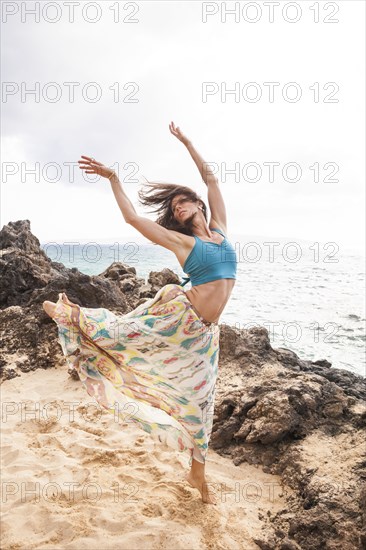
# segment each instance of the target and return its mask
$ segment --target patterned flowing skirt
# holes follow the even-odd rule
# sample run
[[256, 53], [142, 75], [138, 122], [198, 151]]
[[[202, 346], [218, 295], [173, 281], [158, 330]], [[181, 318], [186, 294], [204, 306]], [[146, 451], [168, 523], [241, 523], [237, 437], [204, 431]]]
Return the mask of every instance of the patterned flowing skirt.
[[218, 370], [220, 328], [218, 324], [205, 324], [179, 284], [167, 284], [152, 297], [127, 314], [117, 315], [104, 308], [89, 308], [65, 304], [60, 293], [53, 319], [57, 324], [60, 344], [69, 366], [75, 368], [88, 394], [116, 418], [126, 422], [133, 422], [156, 439], [173, 449], [190, 452], [189, 466], [193, 458], [205, 464], [213, 421], [216, 377]]

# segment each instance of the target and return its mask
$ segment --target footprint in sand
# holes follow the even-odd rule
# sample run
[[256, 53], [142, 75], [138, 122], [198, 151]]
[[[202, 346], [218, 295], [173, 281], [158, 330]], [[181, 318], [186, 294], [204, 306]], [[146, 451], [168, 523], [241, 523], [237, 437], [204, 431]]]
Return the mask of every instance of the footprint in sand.
[[163, 508], [159, 505], [155, 503], [149, 503], [142, 508], [141, 512], [144, 516], [151, 517], [163, 516], [164, 512]]

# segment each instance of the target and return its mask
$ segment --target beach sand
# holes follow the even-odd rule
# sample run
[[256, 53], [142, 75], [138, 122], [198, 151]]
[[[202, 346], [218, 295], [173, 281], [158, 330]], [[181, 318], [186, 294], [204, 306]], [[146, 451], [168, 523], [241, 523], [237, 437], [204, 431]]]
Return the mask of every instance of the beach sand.
[[285, 507], [285, 494], [290, 495], [292, 490], [281, 485], [280, 477], [264, 473], [261, 467], [244, 463], [236, 467], [230, 458], [224, 458], [209, 448], [206, 470], [207, 481], [214, 483], [219, 498], [216, 506], [202, 503], [199, 492], [189, 486], [184, 477], [188, 471], [189, 452], [178, 453], [155, 440], [131, 422], [117, 422], [112, 415], [105, 411], [87, 394], [80, 381], [72, 380], [65, 366], [25, 373], [2, 384], [2, 550], [35, 549], [119, 549], [198, 549], [248, 550], [260, 548], [253, 540], [264, 538], [269, 527], [269, 518]]

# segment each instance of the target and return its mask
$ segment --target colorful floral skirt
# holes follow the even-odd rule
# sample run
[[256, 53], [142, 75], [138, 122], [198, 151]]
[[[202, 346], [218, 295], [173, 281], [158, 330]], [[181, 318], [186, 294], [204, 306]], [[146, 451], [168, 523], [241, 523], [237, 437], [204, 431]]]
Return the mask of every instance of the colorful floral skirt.
[[76, 369], [87, 392], [105, 409], [124, 422], [133, 422], [161, 442], [176, 450], [190, 452], [189, 466], [193, 457], [201, 463], [205, 463], [213, 423], [215, 388], [218, 369], [220, 328], [218, 324], [206, 325], [194, 308], [180, 285], [168, 283], [152, 297], [127, 314], [117, 315], [104, 308], [89, 308], [65, 304], [60, 293], [53, 319], [58, 326], [59, 342], [69, 365]]

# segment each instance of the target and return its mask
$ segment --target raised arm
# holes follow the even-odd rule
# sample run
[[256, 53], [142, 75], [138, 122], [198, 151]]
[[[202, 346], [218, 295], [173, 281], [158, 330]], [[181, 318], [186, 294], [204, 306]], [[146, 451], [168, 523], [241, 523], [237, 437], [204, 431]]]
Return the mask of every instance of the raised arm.
[[179, 127], [175, 127], [174, 123], [172, 121], [169, 126], [171, 133], [185, 145], [196, 165], [200, 173], [203, 180], [207, 186], [212, 182], [218, 182], [218, 180], [212, 171], [209, 166], [203, 159], [195, 148], [192, 143], [181, 131]]
[[129, 221], [138, 215], [132, 203], [124, 191], [117, 175], [113, 170], [105, 166], [93, 158], [81, 155], [81, 158], [85, 160], [78, 160], [81, 169], [85, 170], [85, 173], [97, 174], [110, 180], [111, 186], [118, 205], [126, 222], [129, 223]]
[[200, 173], [203, 180], [208, 187], [212, 183], [218, 183], [218, 180], [207, 163], [203, 159], [190, 140], [185, 144], [187, 149], [195, 163]]
[[191, 142], [181, 131], [179, 127], [176, 127], [172, 121], [169, 126], [171, 133], [185, 145], [196, 165], [200, 173], [203, 180], [208, 188], [208, 200], [211, 213], [212, 219], [216, 221], [218, 225], [224, 228], [226, 233], [227, 221], [226, 210], [224, 200], [220, 189], [218, 180], [211, 170], [208, 164], [203, 159]]
[[182, 246], [183, 242], [181, 234], [175, 231], [166, 229], [157, 223], [147, 218], [138, 215], [132, 203], [122, 187], [122, 185], [116, 173], [111, 169], [105, 166], [101, 163], [90, 157], [82, 156], [84, 160], [78, 161], [81, 169], [84, 169], [86, 173], [97, 174], [110, 180], [111, 186], [118, 205], [126, 222], [136, 228], [140, 233], [153, 242], [162, 246], [174, 252]]

